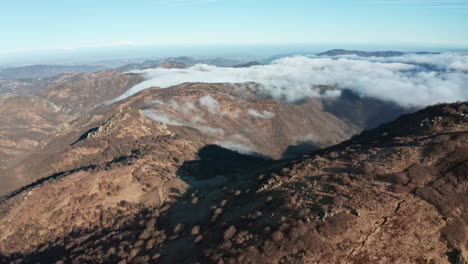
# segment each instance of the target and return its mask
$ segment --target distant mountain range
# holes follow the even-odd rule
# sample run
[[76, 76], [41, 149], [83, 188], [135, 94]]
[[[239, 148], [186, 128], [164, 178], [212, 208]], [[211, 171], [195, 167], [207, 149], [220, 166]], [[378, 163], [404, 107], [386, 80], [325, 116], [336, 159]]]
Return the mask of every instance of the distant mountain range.
[[[356, 55], [362, 57], [395, 57], [404, 55], [409, 53], [407, 53], [399, 51], [380, 51], [370, 52], [355, 50], [337, 49], [333, 49], [317, 54], [319, 56], [333, 56], [352, 55]], [[440, 52], [435, 52], [422, 51], [418, 52], [412, 52], [412, 53], [420, 55], [431, 55], [440, 54]]]
[[229, 67], [241, 64], [246, 62], [241, 61], [222, 58], [221, 57], [210, 59], [196, 59], [191, 57], [184, 56], [180, 57], [172, 57], [160, 59], [151, 60], [147, 60], [143, 62], [139, 63], [133, 63], [124, 65], [118, 68], [124, 70], [129, 70], [149, 68], [155, 67], [165, 63], [172, 62], [181, 63], [186, 65], [205, 64], [214, 65], [220, 67]]
[[235, 68], [245, 68], [255, 66], [263, 65], [262, 63], [255, 61], [250, 61], [252, 62], [244, 63], [232, 66]]
[[337, 49], [333, 49], [322, 53], [317, 54], [320, 56], [330, 56], [351, 55], [355, 55], [363, 57], [392, 57], [401, 56], [405, 54], [405, 53], [397, 51], [384, 51], [370, 52], [354, 50]]
[[103, 66], [91, 65], [74, 65], [70, 66], [66, 65], [32, 65], [30, 66], [16, 67], [12, 68], [8, 68], [0, 69], [0, 79], [26, 79], [41, 78], [50, 77], [65, 73], [87, 73], [94, 72], [106, 69], [107, 68]]
[[[209, 58], [196, 58], [185, 56], [160, 58], [156, 59], [150, 59], [142, 61], [122, 64], [132, 60], [120, 61], [113, 63], [102, 61], [102, 65], [34, 65], [18, 67], [0, 67], [0, 79], [7, 80], [14, 80], [31, 81], [34, 79], [51, 77], [66, 73], [89, 73], [109, 69], [117, 69], [126, 71], [131, 70], [143, 69], [159, 67], [164, 68], [183, 68], [198, 64], [207, 64], [222, 67], [231, 67], [240, 68], [268, 64], [275, 60], [290, 56], [298, 55], [297, 54], [283, 54], [261, 59], [257, 61], [230, 59], [221, 57]], [[380, 51], [370, 52], [357, 50], [333, 49], [317, 54], [319, 56], [331, 56], [354, 55], [362, 57], [392, 57], [401, 56], [408, 53], [397, 51]], [[430, 52], [423, 51], [413, 53], [422, 55], [426, 54], [440, 54], [437, 52]], [[305, 55], [312, 55], [310, 54], [302, 54]]]

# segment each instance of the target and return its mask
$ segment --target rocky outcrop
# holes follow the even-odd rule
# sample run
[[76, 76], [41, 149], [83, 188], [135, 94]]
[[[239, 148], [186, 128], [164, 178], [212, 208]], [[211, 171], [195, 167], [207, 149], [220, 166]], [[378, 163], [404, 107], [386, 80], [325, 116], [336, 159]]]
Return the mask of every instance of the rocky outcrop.
[[137, 138], [151, 134], [154, 135], [170, 135], [171, 133], [165, 123], [154, 121], [144, 114], [143, 111], [130, 108], [124, 108], [116, 114], [112, 116], [100, 126], [87, 134], [86, 138], [92, 138], [109, 136], [113, 136], [119, 138], [128, 137], [128, 136]]

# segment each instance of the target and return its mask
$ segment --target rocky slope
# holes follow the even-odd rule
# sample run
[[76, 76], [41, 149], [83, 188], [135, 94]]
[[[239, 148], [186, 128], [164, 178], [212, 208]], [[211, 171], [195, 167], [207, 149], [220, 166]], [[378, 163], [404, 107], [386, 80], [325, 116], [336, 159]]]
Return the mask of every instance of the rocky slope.
[[[393, 118], [407, 110], [388, 103], [359, 97], [348, 92], [337, 98], [313, 98], [292, 104], [276, 100], [262, 93], [259, 85], [253, 83], [239, 84], [226, 84], [188, 83], [164, 89], [154, 88], [145, 90], [124, 100], [112, 103], [113, 99], [144, 79], [139, 74], [125, 74], [121, 71], [108, 70], [100, 72], [85, 74], [75, 74], [62, 81], [55, 82], [48, 88], [33, 95], [9, 97], [0, 104], [0, 115], [7, 117], [0, 121], [0, 178], [3, 183], [0, 187], [0, 194], [5, 194], [43, 177], [80, 167], [82, 162], [78, 158], [73, 165], [62, 166], [60, 160], [64, 154], [74, 148], [73, 144], [86, 132], [95, 129], [111, 116], [126, 107], [142, 110], [149, 117], [172, 126], [172, 130], [183, 131], [188, 129], [197, 130], [204, 135], [206, 142], [241, 152], [276, 158], [293, 158], [301, 155], [305, 152], [339, 143], [365, 128], [371, 127]], [[165, 67], [183, 67], [181, 64], [170, 62]], [[330, 87], [320, 87], [324, 92]]]
[[[468, 103], [432, 106], [360, 134], [338, 145], [317, 151], [293, 161], [271, 161], [243, 155], [208, 144], [206, 136], [192, 128], [166, 125], [149, 119], [140, 111], [126, 108], [109, 118], [96, 129], [85, 134], [74, 146], [81, 149], [80, 155], [88, 155], [88, 165], [51, 176], [5, 197], [0, 206], [0, 261], [8, 263], [53, 263], [58, 260], [67, 263], [146, 263], [150, 262], [167, 263], [464, 263], [468, 258], [468, 174]], [[74, 158], [66, 155], [64, 161]]]
[[274, 158], [278, 158], [289, 155], [292, 148], [297, 145], [307, 145], [311, 149], [335, 144], [348, 138], [353, 134], [361, 130], [361, 126], [340, 119], [324, 110], [321, 99], [310, 99], [298, 104], [293, 104], [275, 101], [263, 95], [249, 85], [241, 84], [235, 85], [227, 84], [188, 83], [165, 89], [148, 89], [127, 99], [121, 104], [141, 109], [149, 116], [158, 121], [165, 122], [171, 125], [192, 127], [201, 131], [214, 139], [219, 145], [228, 147], [245, 153], [254, 152]]
[[48, 156], [43, 151], [48, 139], [64, 133], [70, 129], [69, 123], [91, 111], [96, 107], [106, 101], [114, 98], [142, 80], [142, 76], [134, 75], [124, 75], [119, 71], [110, 70], [103, 72], [73, 75], [61, 81], [54, 82], [46, 89], [35, 94], [9, 97], [0, 103], [0, 149], [0, 178], [3, 184], [0, 188], [0, 194], [7, 190], [29, 183], [31, 177], [22, 174], [19, 170], [21, 164], [27, 165], [35, 161], [27, 158], [30, 154], [39, 153]]

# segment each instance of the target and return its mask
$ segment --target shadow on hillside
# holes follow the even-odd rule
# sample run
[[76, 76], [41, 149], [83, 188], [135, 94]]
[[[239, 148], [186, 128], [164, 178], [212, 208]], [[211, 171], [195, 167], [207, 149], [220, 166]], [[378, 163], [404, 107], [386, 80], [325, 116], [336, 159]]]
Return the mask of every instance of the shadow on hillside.
[[87, 131], [80, 136], [77, 140], [70, 144], [72, 146], [81, 141], [85, 139], [92, 133], [98, 131], [99, 127], [96, 127], [92, 128]]
[[[293, 240], [294, 233], [287, 233], [292, 238], [262, 255], [264, 263], [271, 263], [277, 250], [293, 251], [285, 246], [296, 243], [308, 248], [313, 249], [321, 245], [320, 236], [335, 236], [347, 229], [350, 219], [355, 218], [349, 214], [336, 214], [335, 218], [324, 221], [332, 206], [345, 208], [350, 211], [353, 207], [340, 207], [338, 197], [329, 194], [337, 191], [336, 184], [340, 182], [340, 189], [346, 188], [342, 178], [309, 175], [304, 177], [308, 180], [294, 183], [293, 189], [307, 192], [308, 200], [313, 202], [306, 204], [309, 211], [288, 209], [300, 204], [294, 197], [293, 193], [274, 187], [275, 174], [287, 177], [295, 174], [290, 169], [287, 161], [264, 160], [257, 157], [243, 155], [211, 144], [199, 150], [198, 155], [199, 159], [185, 162], [178, 168], [177, 175], [189, 185], [185, 193], [172, 192], [172, 201], [157, 207], [149, 207], [124, 201], [119, 202], [117, 206], [109, 210], [102, 210], [98, 221], [89, 221], [94, 225], [88, 228], [75, 230], [60, 237], [52, 237], [45, 243], [36, 247], [32, 253], [7, 256], [0, 255], [0, 263], [55, 263], [59, 261], [66, 263], [118, 263], [123, 259], [131, 263], [213, 263], [206, 253], [216, 253], [216, 249], [223, 249], [235, 247], [234, 243], [244, 243], [241, 233], [258, 235], [260, 241], [266, 241], [273, 236], [265, 232], [265, 228], [278, 226], [286, 216], [298, 219], [320, 219], [310, 224], [313, 232], [304, 231], [304, 236], [298, 240]], [[458, 162], [459, 156], [455, 156], [453, 162], [457, 165], [444, 170], [447, 178], [447, 186], [441, 186], [449, 193], [453, 193], [448, 187], [452, 184], [449, 179], [455, 183], [466, 180], [466, 161]], [[462, 201], [461, 197], [446, 195], [444, 199], [433, 199], [432, 193], [443, 193], [442, 189], [427, 189], [417, 196], [427, 194], [426, 200], [441, 208], [456, 208], [452, 204]], [[460, 221], [455, 228], [447, 229], [444, 234], [458, 239], [464, 223]], [[10, 246], [31, 242], [18, 231]], [[448, 255], [450, 263], [458, 263], [461, 258], [461, 251], [449, 251]], [[234, 225], [235, 230], [231, 236], [226, 232]], [[321, 181], [319, 190], [315, 191], [314, 183]], [[422, 173], [417, 172], [409, 178], [421, 177]], [[328, 173], [338, 175], [343, 171], [335, 170]], [[265, 186], [269, 187], [267, 194], [261, 191]], [[262, 221], [255, 221], [255, 215], [262, 217]], [[124, 157], [113, 162], [126, 162]], [[125, 213], [113, 213], [115, 208]], [[303, 241], [311, 241], [311, 244], [303, 245]]]
[[293, 159], [298, 158], [306, 154], [309, 154], [321, 148], [314, 143], [312, 142], [301, 142], [295, 145], [288, 146], [282, 155], [282, 159], [290, 160]]
[[198, 154], [199, 160], [187, 161], [179, 168], [179, 172], [182, 173], [187, 174], [196, 179], [205, 179], [214, 177], [218, 175], [224, 175], [238, 173], [266, 166], [274, 162], [271, 158], [265, 156], [253, 155], [246, 155], [220, 147], [216, 145], [208, 145], [199, 150]]
[[[158, 258], [160, 263], [192, 263], [196, 260], [209, 263], [203, 254], [203, 249], [223, 241], [223, 233], [227, 223], [239, 221], [240, 214], [234, 214], [234, 210], [224, 212], [218, 215], [214, 213], [214, 206], [221, 208], [222, 201], [237, 198], [239, 204], [249, 204], [250, 199], [253, 207], [259, 202], [252, 198], [255, 194], [254, 189], [262, 182], [257, 179], [258, 175], [268, 173], [275, 168], [282, 166], [286, 162], [245, 155], [214, 145], [209, 145], [199, 150], [198, 155], [199, 159], [185, 162], [178, 168], [177, 175], [188, 183], [189, 187], [183, 195], [173, 191], [171, 195], [173, 202], [167, 202], [162, 206], [152, 208], [144, 207], [140, 204], [133, 204], [123, 201], [115, 208], [131, 213], [120, 215], [113, 215], [107, 211], [103, 212], [104, 216], [93, 227], [75, 230], [61, 237], [53, 238], [41, 245], [37, 246], [34, 252], [27, 254], [15, 254], [8, 256], [0, 255], [0, 263], [13, 263], [17, 261], [24, 263], [53, 263], [60, 261], [66, 263], [77, 262], [85, 263], [95, 262], [116, 263], [123, 258], [128, 258], [135, 248], [139, 250], [132, 263], [149, 263]], [[160, 242], [159, 246], [150, 247], [147, 240], [141, 238], [146, 229], [146, 224], [152, 219], [157, 219], [157, 229], [152, 233], [153, 239]], [[5, 198], [10, 198], [46, 181], [60, 178], [84, 168], [73, 171], [55, 174], [24, 187]], [[190, 228], [194, 226], [200, 226], [201, 230], [205, 230], [202, 241], [195, 243]], [[29, 243], [18, 235], [18, 241], [14, 243]], [[176, 230], [182, 223], [185, 227], [182, 231]], [[223, 222], [216, 221], [222, 214]], [[113, 162], [125, 162], [117, 159]]]
[[[383, 102], [383, 101], [371, 98], [362, 98], [352, 91], [344, 89], [346, 90], [342, 90], [341, 96], [335, 99], [324, 102], [324, 110], [333, 114], [343, 120], [352, 120], [352, 123], [358, 123], [365, 129], [375, 128], [379, 125], [393, 120], [403, 114], [415, 111], [417, 109], [406, 109], [394, 103], [388, 102]], [[372, 108], [372, 112], [368, 110]]]

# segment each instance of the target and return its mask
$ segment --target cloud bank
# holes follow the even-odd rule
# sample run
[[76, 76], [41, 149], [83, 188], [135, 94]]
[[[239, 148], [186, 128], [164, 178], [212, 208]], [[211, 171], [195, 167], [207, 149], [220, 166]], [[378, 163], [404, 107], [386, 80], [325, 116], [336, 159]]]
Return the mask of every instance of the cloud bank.
[[[345, 89], [349, 89], [364, 97], [370, 97], [393, 102], [405, 107], [419, 107], [435, 103], [468, 100], [468, 56], [464, 54], [448, 53], [441, 54], [408, 54], [400, 57], [382, 58], [365, 58], [354, 56], [332, 57], [302, 56], [288, 57], [277, 60], [268, 65], [261, 65], [248, 68], [225, 68], [201, 64], [195, 65], [186, 69], [149, 69], [133, 72], [145, 74], [146, 80], [138, 84], [116, 99], [118, 101], [150, 87], [165, 88], [187, 82], [227, 83], [238, 83], [255, 82], [261, 84], [258, 89], [276, 99], [292, 102], [309, 97], [330, 96], [340, 96], [339, 91], [329, 91], [322, 95], [318, 89], [313, 88], [314, 85], [325, 85]], [[216, 104], [210, 106], [212, 110], [216, 110]], [[213, 103], [207, 99], [206, 105]]]

